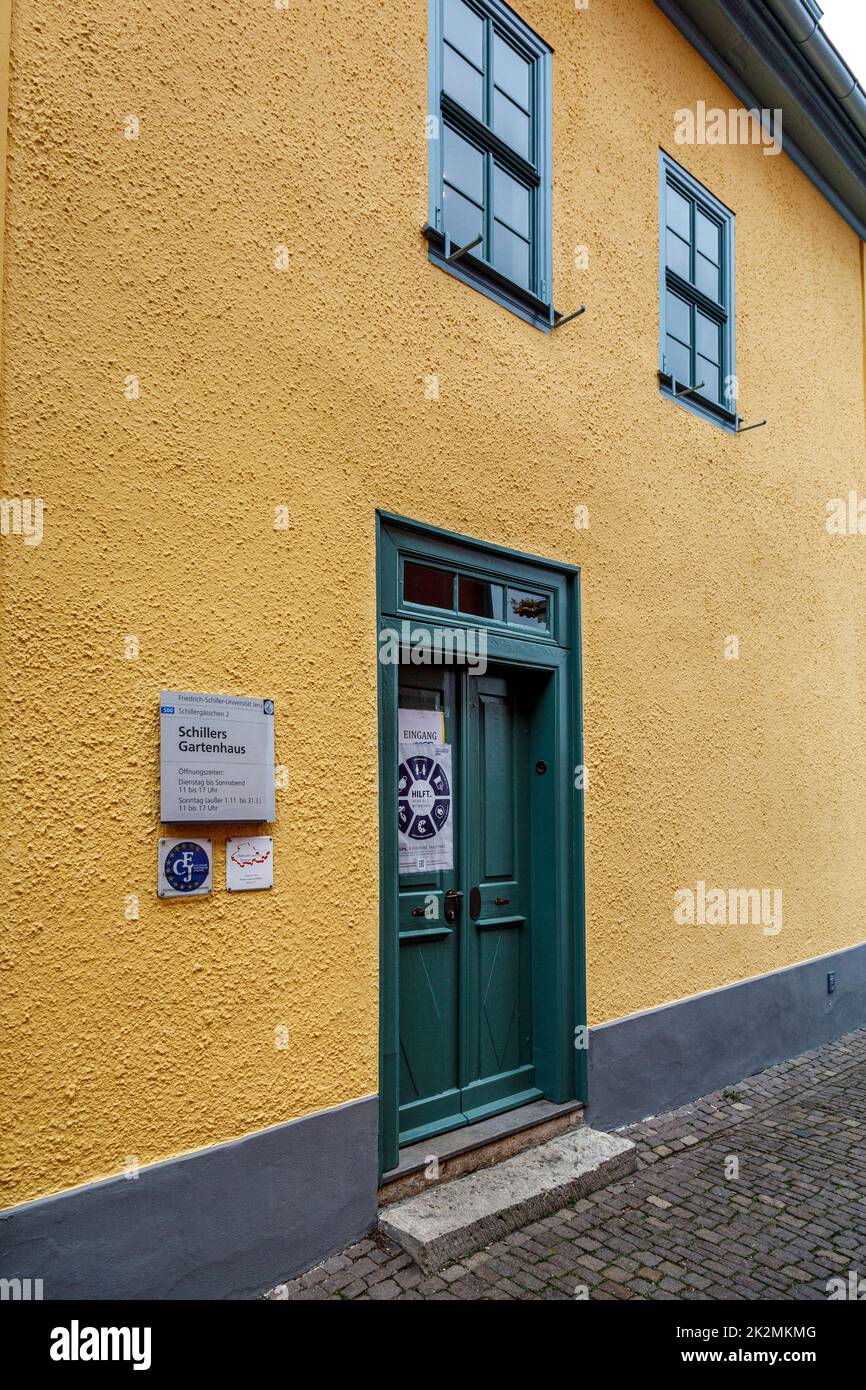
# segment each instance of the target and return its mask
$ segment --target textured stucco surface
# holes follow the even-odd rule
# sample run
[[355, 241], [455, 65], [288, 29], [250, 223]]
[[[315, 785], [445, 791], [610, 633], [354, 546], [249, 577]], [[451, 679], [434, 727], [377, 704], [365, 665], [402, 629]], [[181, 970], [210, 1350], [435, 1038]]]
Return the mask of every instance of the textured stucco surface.
[[[753, 148], [673, 147], [673, 111], [701, 99], [728, 108], [733, 98], [649, 0], [611, 0], [580, 11], [559, 0], [521, 0], [520, 12], [554, 47], [554, 288], [562, 313], [586, 300], [587, 315], [548, 337], [429, 265], [420, 228], [426, 219], [426, 4], [412, 0], [213, 5], [14, 2], [6, 201], [4, 495], [45, 498], [45, 539], [37, 548], [4, 537], [3, 904], [6, 1016], [3, 1200], [18, 1201], [120, 1171], [127, 1154], [147, 1163], [375, 1091], [377, 1070], [377, 859], [374, 507], [583, 566], [588, 790], [587, 891], [589, 1016], [595, 1023], [855, 943], [864, 936], [864, 538], [826, 535], [825, 500], [865, 485], [860, 253], [856, 237], [791, 163]], [[161, 904], [154, 895], [158, 822], [158, 691], [163, 686], [275, 697], [278, 761], [290, 768], [275, 827], [276, 886], [272, 894], [225, 895], [223, 844], [232, 827], [216, 828], [216, 891], [211, 899]], [[735, 440], [658, 396], [658, 145], [663, 144], [737, 213], [737, 324], [742, 413], [771, 425]], [[673, 891], [701, 879], [723, 885], [783, 888], [784, 929], [674, 927]], [[723, 660], [724, 637], [740, 636], [740, 661]], [[141, 376], [140, 400], [123, 399], [127, 373]], [[124, 920], [124, 897], [140, 895], [140, 921]], [[590, 506], [590, 530], [574, 531], [575, 505]], [[128, 112], [142, 120], [137, 142], [121, 135]], [[289, 507], [289, 530], [274, 530], [274, 506]], [[288, 246], [289, 270], [273, 270], [276, 245]], [[124, 659], [125, 635], [139, 637], [139, 659]], [[277, 1025], [289, 1027], [289, 1051], [274, 1049]], [[424, 397], [429, 374], [439, 375], [439, 400]], [[589, 247], [590, 270], [574, 266], [579, 244]]]

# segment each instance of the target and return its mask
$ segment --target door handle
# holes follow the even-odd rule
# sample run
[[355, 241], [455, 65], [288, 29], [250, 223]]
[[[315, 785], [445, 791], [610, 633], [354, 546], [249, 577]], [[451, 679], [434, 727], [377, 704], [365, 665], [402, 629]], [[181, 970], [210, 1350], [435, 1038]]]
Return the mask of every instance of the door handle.
[[481, 899], [480, 888], [474, 885], [470, 891], [469, 908], [469, 913], [472, 920], [477, 921], [481, 914]]
[[444, 920], [450, 924], [456, 923], [459, 907], [459, 901], [464, 895], [461, 890], [449, 889], [444, 896]]

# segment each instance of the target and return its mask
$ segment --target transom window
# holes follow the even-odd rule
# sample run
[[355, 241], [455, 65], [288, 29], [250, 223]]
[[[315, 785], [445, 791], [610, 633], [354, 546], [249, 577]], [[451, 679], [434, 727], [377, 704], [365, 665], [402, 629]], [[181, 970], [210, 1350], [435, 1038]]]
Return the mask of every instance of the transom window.
[[427, 230], [432, 260], [546, 328], [552, 323], [550, 276], [550, 49], [500, 0], [434, 0], [431, 10], [430, 173], [431, 213]]
[[551, 595], [540, 592], [524, 590], [451, 569], [417, 562], [406, 558], [403, 563], [403, 599], [405, 603], [478, 618], [547, 634], [551, 629]]
[[734, 215], [688, 173], [662, 152], [660, 173], [661, 255], [660, 369], [663, 387], [670, 395], [689, 390], [683, 400], [700, 407], [725, 424], [736, 424], [736, 387], [734, 371], [733, 260]]

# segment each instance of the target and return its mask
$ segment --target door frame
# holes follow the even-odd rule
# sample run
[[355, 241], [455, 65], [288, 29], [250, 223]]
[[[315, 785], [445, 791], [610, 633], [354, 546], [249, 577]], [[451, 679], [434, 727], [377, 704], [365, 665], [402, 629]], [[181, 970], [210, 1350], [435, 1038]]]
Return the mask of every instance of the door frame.
[[[380, 661], [380, 633], [407, 619], [421, 626], [487, 630], [487, 662], [548, 674], [554, 708], [555, 746], [553, 835], [556, 904], [552, 951], [548, 954], [550, 1031], [556, 1042], [545, 1059], [543, 1092], [551, 1101], [587, 1100], [585, 941], [584, 783], [574, 772], [583, 765], [580, 569], [474, 539], [378, 510], [376, 524], [379, 805], [380, 912], [379, 1141], [380, 1176], [398, 1164], [399, 1044], [399, 961], [397, 789], [398, 742], [397, 729], [399, 665]], [[496, 582], [542, 589], [552, 595], [553, 630], [543, 635], [452, 612], [416, 608], [402, 600], [399, 559], [406, 554], [419, 561], [446, 564]]]

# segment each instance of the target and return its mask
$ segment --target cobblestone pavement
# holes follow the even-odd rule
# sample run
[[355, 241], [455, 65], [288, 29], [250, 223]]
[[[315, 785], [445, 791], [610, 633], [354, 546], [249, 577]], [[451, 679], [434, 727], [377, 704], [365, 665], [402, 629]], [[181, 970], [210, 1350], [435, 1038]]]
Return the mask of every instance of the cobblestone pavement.
[[266, 1295], [270, 1299], [554, 1299], [669, 1299], [827, 1299], [827, 1280], [856, 1270], [866, 1278], [866, 1030], [777, 1066], [680, 1109], [622, 1131], [638, 1144], [639, 1168], [635, 1174], [497, 1242], [429, 1278], [398, 1248], [377, 1233]]

